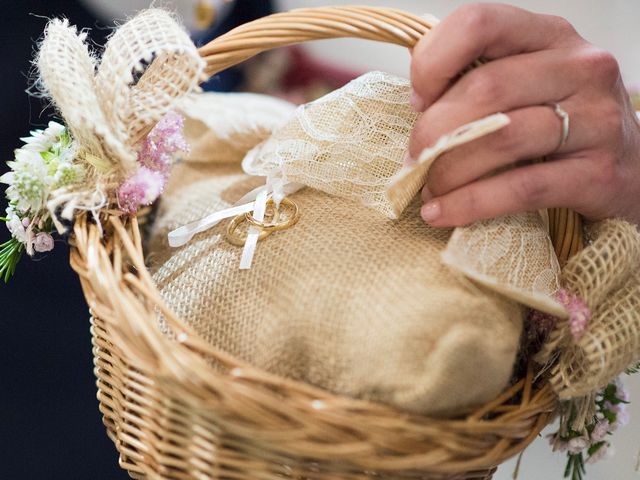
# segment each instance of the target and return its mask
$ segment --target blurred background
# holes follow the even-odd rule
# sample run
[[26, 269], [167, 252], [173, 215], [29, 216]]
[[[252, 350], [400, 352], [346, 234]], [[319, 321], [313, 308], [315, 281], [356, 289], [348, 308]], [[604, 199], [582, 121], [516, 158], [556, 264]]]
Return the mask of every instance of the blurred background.
[[[118, 466], [117, 453], [105, 433], [97, 407], [86, 307], [76, 278], [68, 266], [65, 245], [58, 245], [54, 253], [36, 261], [22, 261], [11, 283], [0, 286], [0, 479], [82, 479], [109, 480], [129, 478]], [[63, 15], [73, 24], [90, 29], [90, 37], [98, 52], [116, 20], [121, 21], [149, 4], [151, 0], [0, 0], [0, 57], [3, 63], [0, 73], [0, 160], [9, 160], [20, 139], [32, 128], [45, 126], [52, 112], [39, 100], [24, 93], [33, 78], [31, 57], [48, 18]], [[223, 73], [210, 80], [205, 88], [219, 91], [248, 90], [277, 95], [301, 103], [340, 86], [358, 74], [375, 69], [408, 76], [409, 53], [397, 47], [352, 40], [331, 40], [275, 52]], [[616, 54], [628, 87], [640, 83], [640, 31], [636, 25], [640, 14], [640, 3], [636, 0], [514, 0], [510, 3], [540, 12], [553, 13], [568, 18], [586, 39]], [[197, 43], [203, 43], [235, 26], [275, 11], [300, 7], [357, 3], [402, 8], [418, 14], [430, 13], [442, 18], [466, 0], [341, 1], [243, 0], [228, 2], [221, 0], [166, 0], [153, 2], [177, 11]], [[640, 446], [640, 383], [637, 378], [627, 382], [632, 393], [631, 425], [615, 436], [616, 457], [590, 468], [589, 480], [628, 480], [636, 477], [635, 468]], [[523, 455], [520, 480], [561, 479], [565, 458], [550, 453], [545, 439], [540, 439]], [[496, 480], [511, 479], [514, 460], [500, 469]], [[8, 238], [8, 231], [0, 227], [0, 243]], [[0, 174], [6, 168], [1, 161]], [[1, 198], [0, 210], [6, 206]]]

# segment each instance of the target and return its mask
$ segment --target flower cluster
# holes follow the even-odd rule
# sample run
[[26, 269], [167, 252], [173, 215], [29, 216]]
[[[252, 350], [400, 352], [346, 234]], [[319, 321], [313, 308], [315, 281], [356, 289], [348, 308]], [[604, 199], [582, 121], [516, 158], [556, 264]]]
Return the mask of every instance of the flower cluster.
[[135, 214], [141, 206], [149, 205], [159, 197], [165, 187], [175, 155], [179, 152], [186, 153], [189, 148], [183, 134], [184, 118], [176, 113], [170, 112], [161, 119], [151, 131], [142, 143], [138, 152], [139, 169], [124, 181], [118, 190], [118, 202], [121, 212], [128, 214]]
[[53, 229], [50, 213], [46, 205], [51, 193], [57, 189], [81, 182], [85, 172], [83, 166], [76, 162], [77, 147], [65, 127], [55, 122], [49, 122], [47, 129], [31, 131], [29, 137], [23, 138], [25, 145], [15, 151], [15, 160], [7, 163], [11, 170], [0, 178], [0, 182], [7, 184], [6, 194], [9, 204], [6, 210], [6, 216], [0, 218], [5, 221], [12, 238], [0, 246], [0, 274], [7, 281], [15, 269], [17, 262], [24, 250], [29, 256], [37, 252], [46, 252], [53, 249], [54, 243], [51, 233]]
[[[78, 153], [78, 147], [64, 126], [51, 121], [46, 129], [32, 131], [31, 136], [22, 139], [26, 144], [15, 152], [15, 160], [7, 163], [11, 170], [0, 178], [0, 182], [7, 184], [6, 194], [8, 203], [5, 217], [0, 217], [6, 224], [11, 234], [10, 240], [0, 245], [0, 274], [6, 281], [12, 275], [23, 252], [31, 256], [38, 252], [47, 252], [54, 248], [54, 240], [51, 234], [54, 228], [54, 204], [49, 202], [58, 189], [80, 185], [85, 178], [87, 172]], [[113, 192], [107, 192], [111, 198], [116, 197], [120, 210], [126, 214], [135, 214], [141, 205], [148, 205], [157, 199], [165, 187], [174, 158], [178, 152], [188, 152], [188, 145], [182, 133], [184, 121], [180, 115], [170, 112], [160, 120], [138, 147], [138, 168]]]
[[573, 480], [582, 480], [585, 470], [585, 463], [592, 464], [612, 454], [612, 447], [607, 438], [619, 428], [626, 425], [629, 421], [627, 406], [629, 402], [629, 395], [620, 380], [616, 380], [596, 395], [596, 414], [582, 431], [577, 431], [572, 428], [572, 424], [575, 418], [575, 407], [571, 404], [567, 414], [561, 421], [561, 426], [558, 432], [548, 436], [554, 451], [567, 452], [568, 459], [564, 477]]

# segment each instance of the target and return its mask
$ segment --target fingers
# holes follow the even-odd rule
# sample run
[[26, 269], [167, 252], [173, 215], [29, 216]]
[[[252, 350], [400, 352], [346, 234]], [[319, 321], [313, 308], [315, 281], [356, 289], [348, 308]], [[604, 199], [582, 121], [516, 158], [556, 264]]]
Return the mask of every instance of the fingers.
[[579, 38], [569, 23], [561, 18], [535, 14], [512, 6], [493, 4], [478, 4], [461, 7], [442, 21], [433, 31], [422, 38], [413, 51], [411, 70], [411, 78], [414, 88], [425, 105], [430, 105], [444, 92], [454, 78], [469, 65], [481, 57], [491, 59], [504, 57], [510, 55], [541, 50]]
[[593, 122], [590, 109], [585, 109], [581, 101], [568, 101], [562, 104], [562, 108], [568, 111], [573, 121], [567, 142], [558, 149], [562, 136], [562, 122], [554, 112], [552, 107], [544, 105], [521, 108], [508, 113], [511, 123], [498, 131], [469, 143], [460, 146], [440, 156], [430, 167], [427, 182], [429, 192], [433, 195], [442, 195], [463, 186], [488, 174], [521, 161], [539, 158], [553, 152], [556, 157], [561, 154], [591, 147], [600, 141], [601, 133], [590, 130], [585, 130], [585, 126]]
[[433, 198], [423, 205], [421, 212], [423, 219], [432, 226], [441, 227], [461, 226], [480, 220], [520, 212], [560, 206], [570, 207], [579, 210], [582, 206], [580, 202], [587, 197], [586, 192], [590, 195], [599, 195], [599, 186], [604, 184], [597, 176], [598, 169], [594, 160], [578, 157], [531, 165], [511, 170], [496, 176], [474, 182], [442, 196]]
[[505, 112], [532, 105], [544, 104], [550, 101], [560, 101], [573, 95], [588, 79], [583, 71], [573, 68], [563, 50], [549, 50], [504, 58], [482, 66], [466, 74], [432, 105], [427, 108], [416, 123], [410, 143], [410, 154], [415, 155], [434, 142], [442, 135], [466, 123], [500, 111]]

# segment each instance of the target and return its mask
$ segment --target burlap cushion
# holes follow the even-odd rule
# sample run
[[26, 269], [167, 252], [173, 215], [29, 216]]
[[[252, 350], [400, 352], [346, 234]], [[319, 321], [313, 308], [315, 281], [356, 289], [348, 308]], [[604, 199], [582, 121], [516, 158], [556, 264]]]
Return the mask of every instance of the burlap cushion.
[[[177, 166], [162, 201], [149, 240], [149, 264], [158, 288], [170, 307], [211, 344], [270, 372], [308, 382], [338, 393], [386, 403], [411, 411], [435, 415], [456, 415], [495, 397], [508, 385], [519, 344], [524, 308], [511, 299], [492, 292], [487, 287], [529, 304], [548, 299], [557, 288], [558, 266], [541, 217], [536, 212], [493, 221], [454, 231], [430, 228], [420, 219], [418, 198], [399, 216], [384, 194], [391, 179], [399, 172], [415, 117], [408, 103], [410, 91], [408, 81], [374, 72], [319, 100], [297, 109], [294, 116], [246, 157], [243, 166], [252, 173], [282, 173], [286, 179], [311, 185], [291, 195], [303, 214], [295, 228], [273, 234], [258, 245], [251, 270], [238, 270], [242, 250], [225, 239], [226, 222], [195, 236], [188, 244], [174, 250], [168, 246], [167, 235], [171, 230], [231, 206], [265, 179], [244, 174], [237, 163], [220, 164], [219, 154], [212, 151], [208, 163], [201, 157]], [[251, 127], [240, 144], [250, 146], [265, 137], [251, 133], [265, 129]], [[216, 121], [225, 126], [225, 113], [217, 110]], [[216, 138], [216, 127], [211, 123], [209, 135]]]
[[307, 188], [291, 196], [303, 213], [294, 229], [274, 234], [260, 243], [251, 270], [238, 270], [241, 250], [225, 241], [226, 224], [219, 225], [178, 249], [170, 249], [165, 238], [169, 230], [231, 205], [250, 189], [260, 184], [260, 179], [247, 176], [236, 166], [180, 164], [164, 197], [150, 240], [151, 266], [155, 282], [168, 305], [210, 343], [257, 366], [280, 375], [303, 380], [338, 393], [389, 403], [411, 411], [433, 414], [456, 414], [492, 398], [508, 384], [518, 347], [523, 318], [521, 308], [513, 302], [482, 290], [441, 264], [438, 257], [446, 245], [452, 231], [430, 228], [418, 217], [419, 203], [413, 203], [399, 220], [394, 222], [358, 203]]

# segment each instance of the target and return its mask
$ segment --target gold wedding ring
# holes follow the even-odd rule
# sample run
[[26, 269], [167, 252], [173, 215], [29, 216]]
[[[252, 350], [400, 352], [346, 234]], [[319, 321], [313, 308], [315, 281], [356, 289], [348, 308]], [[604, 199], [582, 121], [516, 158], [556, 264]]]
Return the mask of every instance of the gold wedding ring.
[[[269, 223], [256, 220], [250, 212], [245, 213], [246, 220], [252, 225], [263, 231], [268, 231], [270, 232], [284, 230], [289, 228], [295, 225], [299, 219], [299, 209], [297, 204], [288, 198], [283, 198], [281, 201], [280, 207], [285, 206], [290, 207], [293, 211], [291, 215], [289, 215], [287, 219], [282, 222], [278, 222], [278, 217], [274, 216], [274, 221]], [[279, 209], [275, 209], [275, 203], [271, 197], [267, 203], [267, 207], [274, 206], [275, 212], [279, 212]]]
[[256, 220], [250, 212], [239, 215], [232, 219], [227, 228], [226, 237], [228, 242], [236, 246], [244, 246], [247, 237], [239, 234], [238, 229], [243, 222], [248, 222], [250, 226], [257, 227], [260, 231], [258, 242], [275, 232], [290, 228], [298, 222], [300, 215], [298, 204], [287, 198], [282, 199], [280, 207], [285, 206], [292, 211], [285, 220], [279, 221], [281, 214], [281, 208], [275, 208], [275, 203], [272, 198], [269, 198], [266, 205], [266, 211], [270, 206], [273, 211], [272, 219], [268, 222]]
[[[247, 220], [245, 215], [241, 214], [232, 219], [227, 228], [226, 237], [227, 241], [233, 245], [241, 247], [244, 246], [247, 237], [238, 234], [237, 230], [240, 225]], [[274, 232], [271, 231], [261, 230], [257, 240], [260, 241], [269, 236]]]

